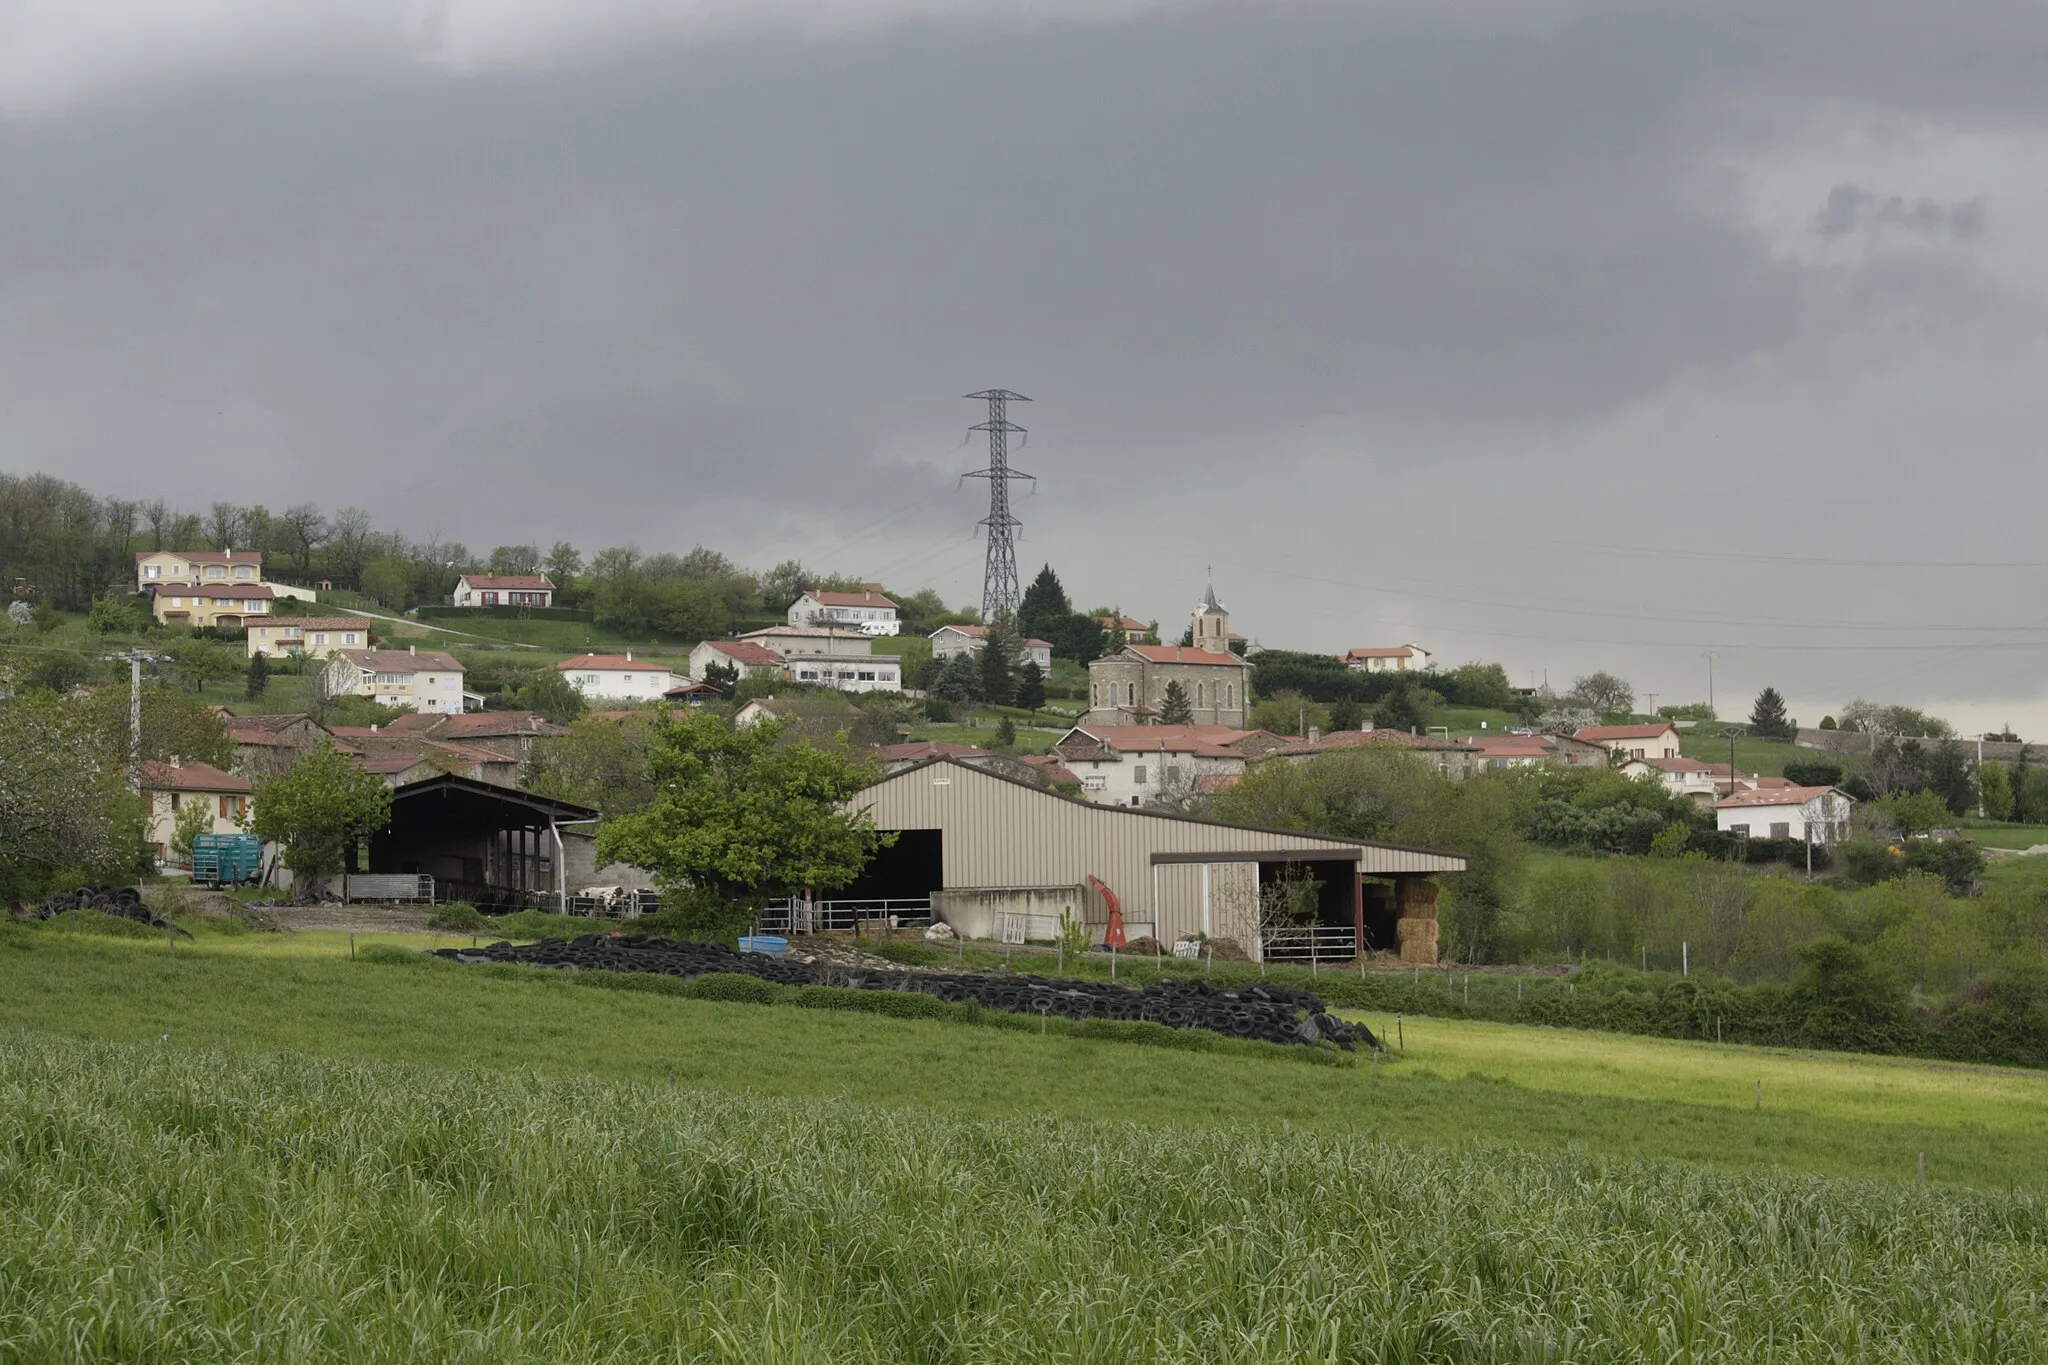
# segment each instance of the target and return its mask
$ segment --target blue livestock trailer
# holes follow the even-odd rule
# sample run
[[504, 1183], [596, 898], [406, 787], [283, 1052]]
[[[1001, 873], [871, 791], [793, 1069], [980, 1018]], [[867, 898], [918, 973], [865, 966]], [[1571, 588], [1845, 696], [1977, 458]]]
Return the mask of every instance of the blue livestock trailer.
[[201, 834], [194, 837], [192, 851], [192, 883], [219, 886], [255, 882], [260, 878], [262, 867], [262, 841], [254, 834], [238, 833], [234, 834]]

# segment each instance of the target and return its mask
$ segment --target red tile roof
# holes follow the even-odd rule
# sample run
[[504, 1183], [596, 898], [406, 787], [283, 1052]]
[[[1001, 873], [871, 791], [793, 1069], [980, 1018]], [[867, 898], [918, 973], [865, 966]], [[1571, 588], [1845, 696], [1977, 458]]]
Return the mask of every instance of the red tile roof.
[[1124, 648], [1153, 663], [1201, 666], [1227, 666], [1245, 668], [1251, 666], [1243, 658], [1233, 653], [1219, 653], [1192, 647], [1179, 646], [1127, 644]]
[[1296, 741], [1276, 751], [1283, 756], [1303, 756], [1376, 745], [1418, 750], [1482, 753], [1476, 745], [1463, 741], [1416, 735], [1394, 730], [1373, 730], [1369, 731], [1337, 731], [1321, 737], [1315, 741]]
[[672, 666], [645, 659], [635, 660], [625, 655], [606, 655], [591, 653], [562, 661], [553, 666], [558, 671], [588, 670], [597, 671], [668, 672], [672, 674], [676, 671]]
[[1726, 764], [1712, 764], [1685, 757], [1661, 758], [1647, 758], [1629, 761], [1633, 763], [1639, 762], [1669, 774], [1701, 773], [1727, 775], [1728, 769]]
[[968, 758], [986, 755], [989, 751], [975, 746], [935, 741], [911, 741], [879, 747], [876, 751], [877, 761], [884, 763], [904, 763], [944, 757]]
[[[1150, 631], [1151, 624], [1125, 615], [1121, 620], [1122, 627], [1127, 635], [1142, 635]], [[1113, 616], [1094, 617], [1095, 623], [1107, 630], [1117, 627], [1118, 618]]]
[[1379, 658], [1403, 658], [1412, 657], [1420, 652], [1416, 647], [1408, 645], [1390, 647], [1354, 647], [1339, 658], [1347, 662], [1354, 659]]
[[1648, 739], [1658, 737], [1668, 733], [1676, 733], [1675, 727], [1669, 723], [1582, 727], [1572, 736], [1583, 741], [1598, 742], [1613, 740]]
[[1728, 808], [1802, 806], [1817, 797], [1833, 792], [1853, 800], [1829, 786], [1806, 787], [1788, 786], [1738, 792], [1715, 803], [1717, 809]]
[[567, 732], [529, 709], [516, 711], [452, 714], [409, 712], [394, 719], [384, 727], [384, 733], [431, 733], [434, 737], [459, 740], [534, 735], [557, 735]]
[[1073, 755], [1094, 746], [1120, 754], [1137, 754], [1162, 751], [1192, 754], [1197, 757], [1242, 758], [1246, 755], [1230, 745], [1255, 733], [1224, 726], [1192, 726], [1092, 725], [1072, 729], [1057, 742], [1056, 748]]
[[725, 655], [736, 663], [751, 667], [779, 667], [786, 663], [784, 656], [773, 650], [749, 641], [707, 641], [709, 647]]
[[462, 575], [458, 581], [475, 589], [492, 590], [551, 590], [555, 587], [546, 575]]
[[156, 791], [200, 791], [233, 794], [248, 794], [254, 789], [248, 780], [223, 771], [209, 764], [197, 762], [184, 762], [174, 765], [166, 761], [144, 760], [141, 765], [142, 784], [145, 789]]
[[160, 595], [179, 596], [204, 596], [245, 600], [273, 600], [275, 595], [270, 587], [256, 584], [204, 583], [196, 584], [152, 583]]
[[881, 593], [868, 592], [814, 591], [806, 594], [823, 605], [855, 607], [894, 608], [898, 605]]
[[273, 628], [303, 630], [356, 630], [367, 631], [371, 624], [370, 619], [350, 616], [294, 618], [273, 616], [268, 624]]
[[428, 650], [419, 651], [392, 649], [341, 649], [336, 654], [357, 666], [378, 673], [405, 674], [425, 671], [462, 673], [466, 670], [451, 654]]
[[134, 558], [138, 562], [161, 555], [170, 555], [193, 563], [208, 564], [219, 564], [242, 563], [261, 564], [262, 552], [250, 551], [198, 552], [160, 551], [137, 551]]
[[[955, 624], [941, 627], [932, 633], [934, 635], [949, 629], [974, 638], [985, 638], [988, 632], [988, 626], [977, 624]], [[1051, 642], [1033, 637], [1025, 637], [1023, 644], [1043, 647], [1048, 649], [1052, 647]]]

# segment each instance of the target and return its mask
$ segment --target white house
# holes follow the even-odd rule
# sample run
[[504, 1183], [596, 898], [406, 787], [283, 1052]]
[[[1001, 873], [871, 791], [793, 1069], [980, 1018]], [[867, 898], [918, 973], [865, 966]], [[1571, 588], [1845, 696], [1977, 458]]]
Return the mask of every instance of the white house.
[[1052, 745], [1051, 754], [1079, 780], [1084, 798], [1102, 804], [1139, 807], [1156, 798], [1188, 795], [1199, 789], [1204, 779], [1215, 780], [1241, 776], [1247, 767], [1247, 753], [1232, 745], [1254, 733], [1223, 726], [1103, 725], [1090, 724], [1073, 728]]
[[[929, 635], [933, 658], [943, 661], [965, 653], [978, 653], [986, 642], [988, 627], [976, 624], [943, 626]], [[1050, 675], [1052, 664], [1052, 644], [1036, 637], [1020, 641], [1019, 664], [1027, 660], [1037, 665], [1043, 675]]]
[[1823, 845], [1837, 844], [1848, 838], [1852, 798], [1834, 788], [1785, 786], [1740, 791], [1715, 803], [1716, 820], [1719, 831], [1754, 838], [1791, 839]]
[[587, 698], [632, 701], [657, 701], [685, 681], [669, 666], [644, 660], [635, 661], [630, 650], [621, 655], [604, 655], [593, 653], [563, 661], [555, 665], [577, 691]]
[[466, 574], [459, 577], [451, 599], [453, 605], [460, 607], [485, 607], [502, 605], [547, 607], [552, 605], [552, 597], [555, 587], [546, 575], [500, 575]]
[[260, 653], [271, 656], [298, 655], [324, 659], [338, 649], [369, 647], [368, 621], [359, 617], [333, 617], [289, 620], [252, 624], [246, 627], [245, 654], [250, 658]]
[[464, 710], [463, 666], [448, 653], [405, 649], [339, 649], [330, 656], [327, 678], [332, 695], [362, 695], [381, 705], [425, 712], [459, 714]]
[[1349, 667], [1360, 672], [1403, 671], [1419, 671], [1427, 668], [1432, 655], [1420, 646], [1411, 643], [1388, 647], [1355, 647], [1338, 657]]
[[262, 582], [262, 556], [261, 552], [224, 550], [191, 552], [155, 551], [136, 552], [137, 592], [145, 592], [164, 585], [197, 586], [201, 585], [224, 586], [235, 584], [254, 587]]
[[1680, 757], [1680, 732], [1668, 722], [1642, 724], [1582, 727], [1573, 736], [1580, 741], [1598, 744], [1612, 752], [1631, 759], [1668, 759]]
[[903, 690], [901, 660], [893, 655], [852, 656], [842, 655], [790, 655], [787, 660], [787, 673], [792, 681], [849, 692], [899, 692]]
[[897, 604], [880, 592], [872, 591], [847, 592], [818, 590], [804, 593], [789, 607], [788, 622], [791, 626], [844, 626], [869, 635], [896, 635], [900, 629]]
[[781, 625], [744, 633], [737, 639], [770, 649], [786, 657], [801, 654], [855, 656], [871, 655], [873, 651], [873, 637], [860, 631], [828, 625], [814, 626]]
[[746, 641], [729, 641], [703, 641], [693, 648], [688, 659], [689, 676], [693, 681], [704, 682], [709, 669], [716, 666], [735, 670], [741, 679], [754, 677], [781, 678], [786, 670], [786, 661], [782, 654], [765, 646]]
[[230, 834], [241, 832], [241, 823], [247, 815], [253, 787], [250, 781], [204, 763], [182, 762], [175, 758], [167, 762], [145, 759], [141, 765], [141, 790], [147, 813], [146, 841], [153, 845], [156, 858], [167, 859], [178, 819], [186, 808], [195, 804], [207, 810], [207, 822], [201, 833]]

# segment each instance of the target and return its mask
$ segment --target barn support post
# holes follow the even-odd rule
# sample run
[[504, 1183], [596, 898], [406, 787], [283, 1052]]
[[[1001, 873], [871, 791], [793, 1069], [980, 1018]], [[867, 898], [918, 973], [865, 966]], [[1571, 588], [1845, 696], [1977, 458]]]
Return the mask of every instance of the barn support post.
[[1354, 957], [1363, 958], [1366, 950], [1365, 939], [1363, 874], [1355, 871], [1353, 877]]

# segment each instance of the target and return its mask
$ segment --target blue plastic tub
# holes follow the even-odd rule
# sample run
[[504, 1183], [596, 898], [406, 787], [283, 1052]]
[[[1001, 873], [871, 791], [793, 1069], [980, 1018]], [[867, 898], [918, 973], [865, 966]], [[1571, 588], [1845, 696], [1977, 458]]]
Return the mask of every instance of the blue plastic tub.
[[738, 942], [740, 951], [744, 953], [753, 953], [771, 956], [781, 956], [786, 952], [788, 944], [786, 937], [754, 935], [741, 937]]

